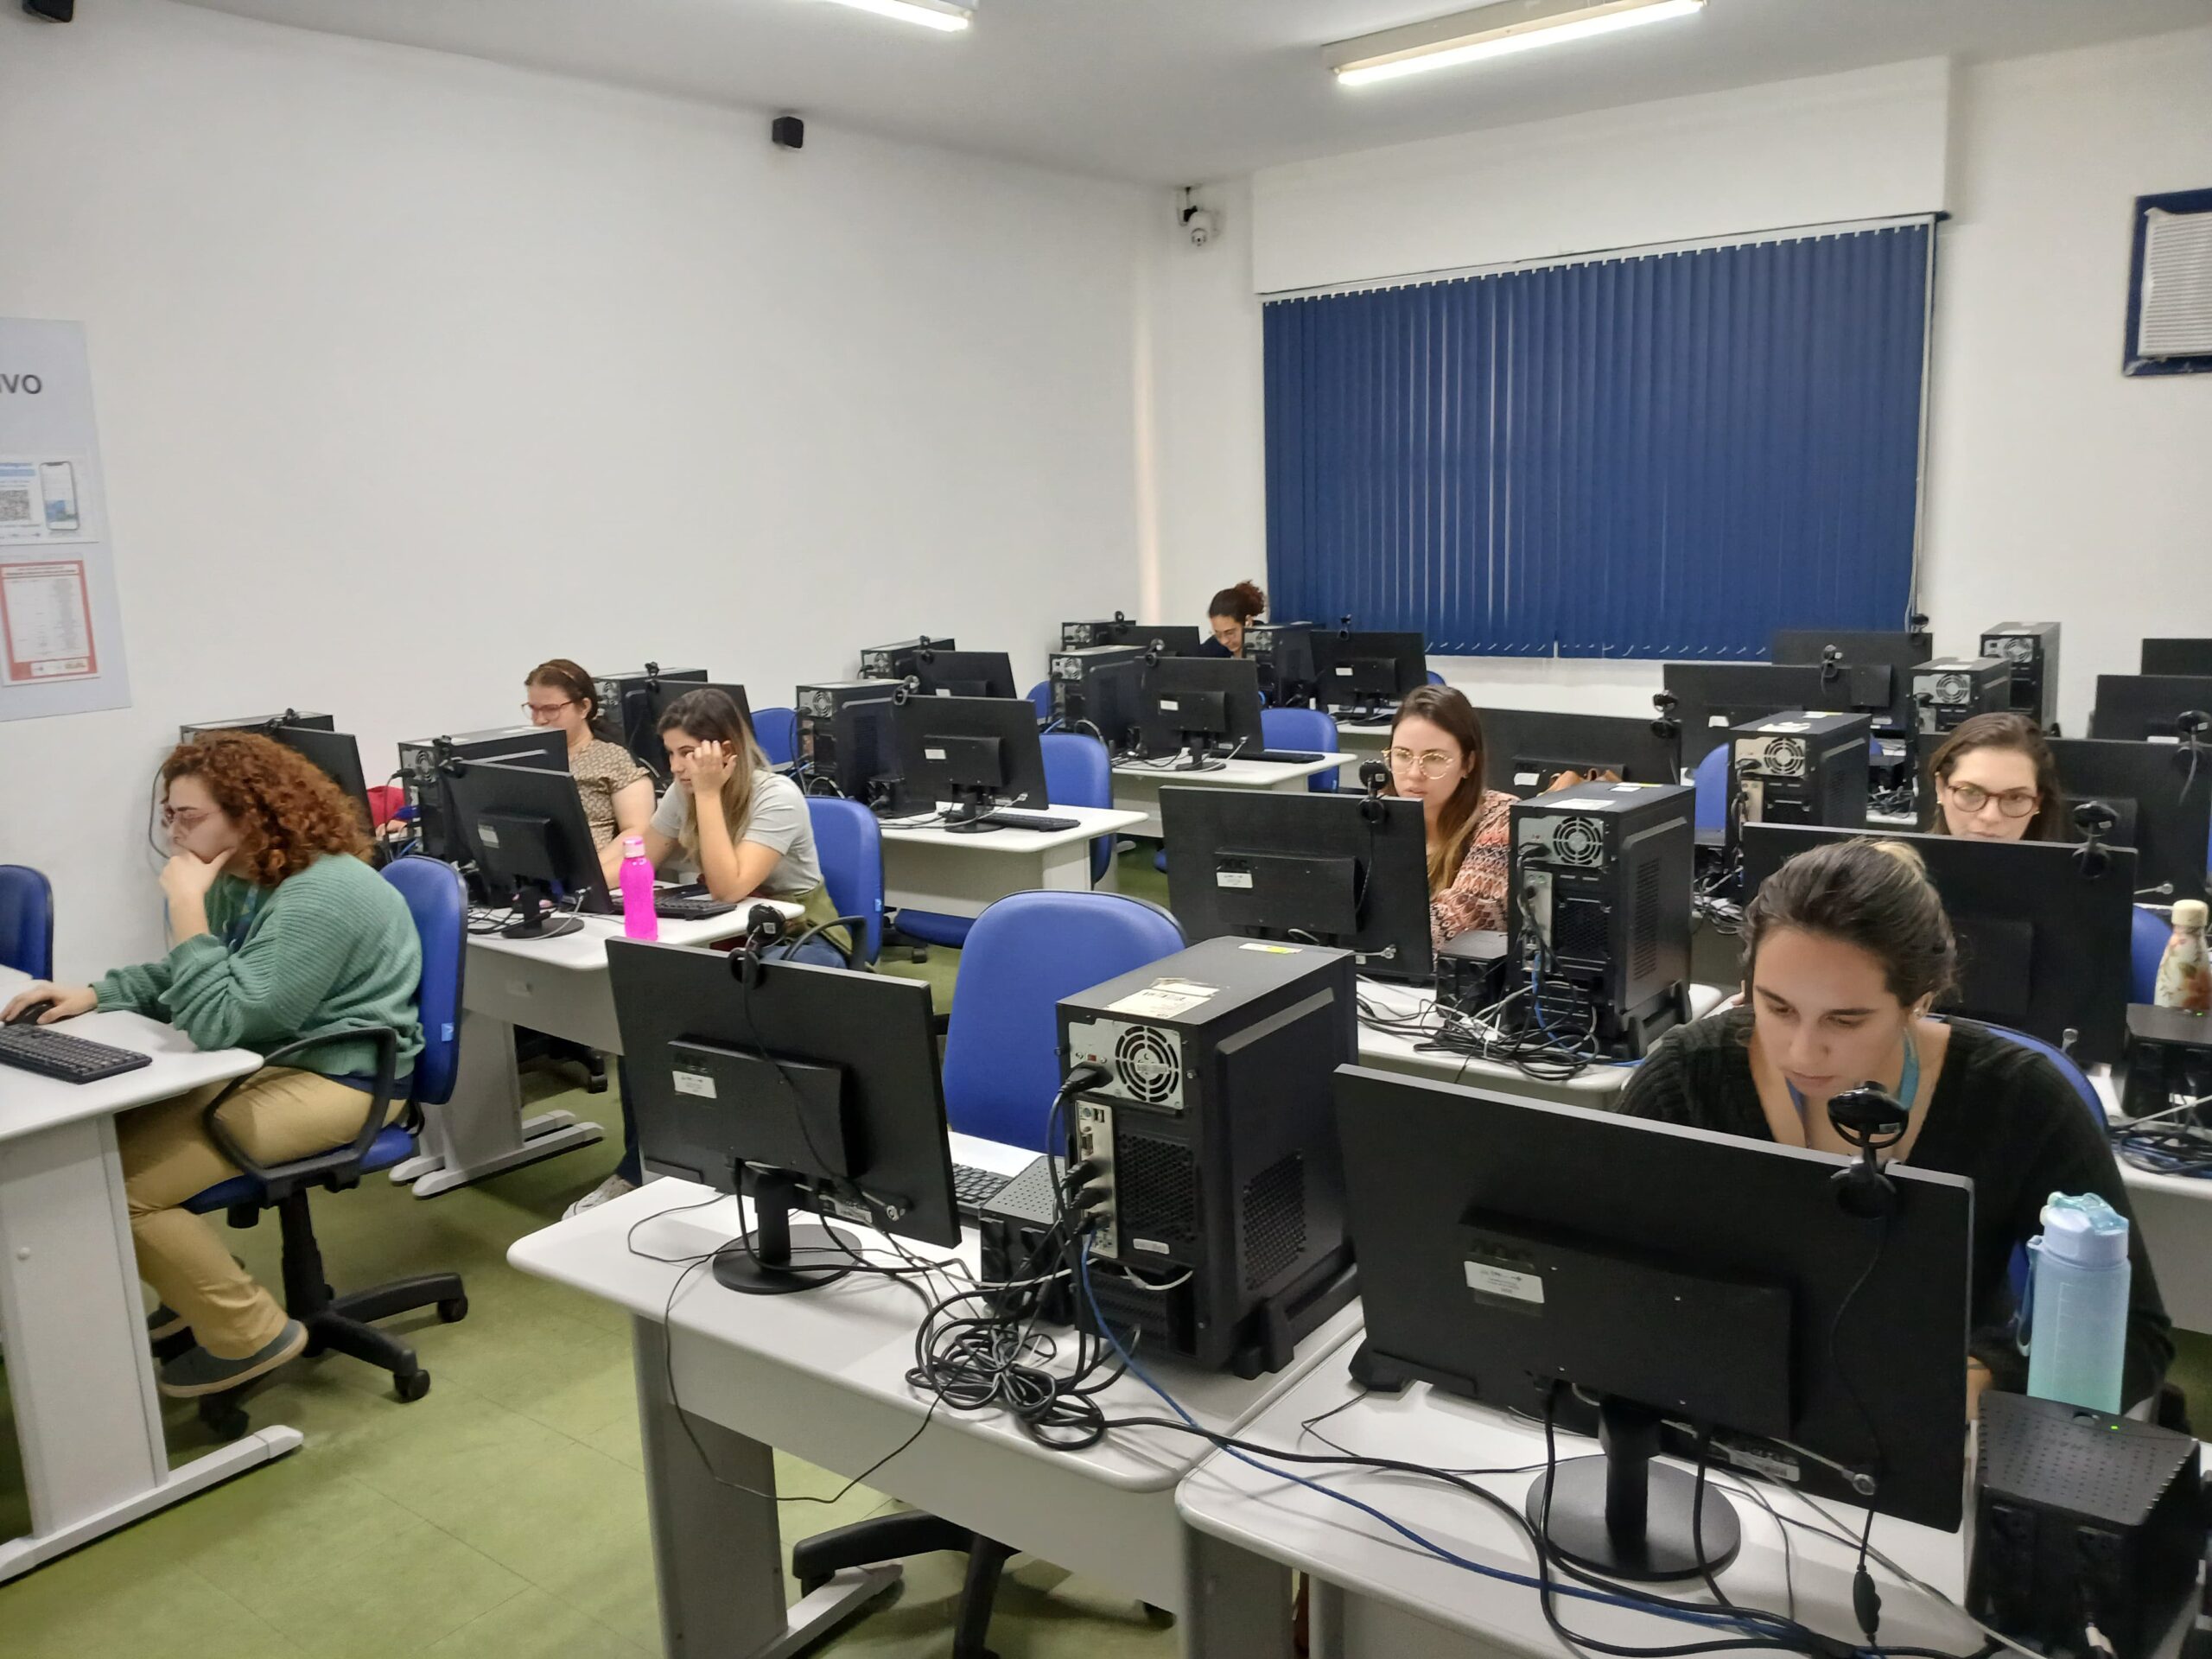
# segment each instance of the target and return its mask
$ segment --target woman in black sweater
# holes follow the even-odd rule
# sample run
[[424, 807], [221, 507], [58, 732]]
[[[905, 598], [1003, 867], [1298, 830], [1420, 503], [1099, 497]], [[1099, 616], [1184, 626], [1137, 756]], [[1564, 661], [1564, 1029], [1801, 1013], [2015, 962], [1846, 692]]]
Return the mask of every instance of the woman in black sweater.
[[[2040, 1210], [2054, 1192], [2096, 1193], [2133, 1218], [2108, 1142], [2070, 1083], [2044, 1058], [1973, 1021], [1930, 1018], [1929, 1007], [1953, 984], [1957, 953], [1949, 922], [1916, 853], [1901, 842], [1853, 840], [1800, 855], [1763, 885], [1745, 912], [1745, 1006], [1673, 1032], [1636, 1072], [1623, 1101], [1625, 1113], [1695, 1128], [1849, 1154], [1826, 1114], [1832, 1095], [1872, 1082], [1908, 1103], [1912, 1124], [1892, 1155], [1918, 1167], [1968, 1177], [1974, 1184], [1970, 1401], [1986, 1386], [2023, 1389], [2027, 1365], [2012, 1337], [2008, 1266], [2014, 1249], [2040, 1230]], [[2171, 1332], [2139, 1228], [2131, 1228], [2132, 1292], [2123, 1395], [2131, 1405], [2157, 1392], [2172, 1352]]]

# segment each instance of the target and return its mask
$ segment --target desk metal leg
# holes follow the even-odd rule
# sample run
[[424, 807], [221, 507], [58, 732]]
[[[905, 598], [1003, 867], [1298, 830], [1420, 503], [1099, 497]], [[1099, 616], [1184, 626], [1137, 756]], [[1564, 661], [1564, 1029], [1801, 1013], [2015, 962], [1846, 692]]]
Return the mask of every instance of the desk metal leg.
[[1185, 1599], [1178, 1623], [1185, 1659], [1288, 1659], [1293, 1651], [1293, 1587], [1289, 1568], [1184, 1526]]
[[556, 1110], [524, 1120], [512, 1024], [486, 1015], [464, 1011], [461, 1028], [459, 1071], [451, 1098], [445, 1106], [426, 1108], [421, 1154], [396, 1166], [390, 1173], [394, 1183], [412, 1184], [414, 1197], [427, 1198], [495, 1174], [594, 1143], [606, 1133], [597, 1122], [579, 1122], [569, 1111]]
[[689, 1416], [690, 1435], [667, 1392], [667, 1334], [660, 1324], [633, 1319], [633, 1350], [664, 1654], [668, 1659], [787, 1659], [821, 1640], [898, 1582], [901, 1570], [895, 1565], [846, 1570], [796, 1604], [786, 1606], [772, 1447], [697, 1416]]
[[0, 1541], [0, 1581], [4, 1581], [110, 1532], [300, 1446], [302, 1436], [290, 1427], [270, 1427], [172, 1470], [163, 1435], [112, 1119], [102, 1116], [0, 1143], [0, 1332], [31, 1510], [30, 1534]]

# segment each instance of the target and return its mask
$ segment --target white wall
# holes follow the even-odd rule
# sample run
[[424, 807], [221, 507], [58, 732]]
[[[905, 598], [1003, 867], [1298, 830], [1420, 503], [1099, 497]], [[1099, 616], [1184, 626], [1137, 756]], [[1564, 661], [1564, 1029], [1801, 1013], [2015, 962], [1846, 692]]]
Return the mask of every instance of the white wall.
[[[2069, 733], [2083, 730], [2096, 671], [2132, 671], [2143, 633], [2212, 634], [2212, 539], [2202, 506], [2202, 480], [2212, 464], [2212, 376], [2126, 380], [2120, 373], [2130, 203], [2135, 194], [2212, 185], [2212, 29], [1962, 70], [1952, 78], [1946, 196], [1954, 216], [1939, 232], [1929, 463], [1921, 592], [1942, 652], [1971, 652], [1984, 624], [2023, 616], [2062, 620], [2063, 718]], [[1226, 581], [1264, 569], [1264, 478], [1259, 464], [1224, 466], [1217, 450], [1260, 445], [1263, 387], [1249, 186], [1238, 181], [1202, 193], [1230, 207], [1222, 243], [1194, 254], [1178, 248], [1160, 263], [1156, 335], [1177, 343], [1159, 372], [1160, 430], [1193, 429], [1205, 440], [1182, 451], [1163, 443], [1160, 464], [1162, 583], [1173, 616], [1190, 614]], [[1512, 706], [1640, 714], [1660, 682], [1657, 664], [1490, 658], [1439, 660], [1441, 670], [1475, 696]], [[1526, 146], [1525, 131], [1442, 141], [1452, 154]], [[1734, 148], [1758, 156], [1770, 130], [1750, 120]], [[1327, 238], [1301, 216], [1299, 245], [1319, 260]], [[1836, 178], [1808, 178], [1807, 201], [1833, 200]], [[1418, 171], [1433, 190], [1433, 146], [1414, 146]], [[1375, 275], [1366, 250], [1327, 256]], [[1577, 181], [1547, 172], [1544, 190], [1573, 194]], [[1599, 188], [1605, 157], [1592, 149], [1587, 185]], [[1726, 198], [1728, 181], [1714, 180], [1701, 200]], [[1482, 168], [1479, 188], [1495, 193], [1501, 175]], [[1860, 175], [1858, 161], [1837, 162], [1846, 182]], [[1342, 175], [1370, 176], [1374, 164], [1362, 160]], [[1772, 106], [1726, 94], [1742, 111]]]
[[178, 721], [294, 705], [333, 712], [386, 770], [394, 740], [518, 721], [521, 674], [550, 654], [607, 671], [654, 658], [744, 679], [760, 704], [787, 702], [795, 683], [850, 673], [860, 645], [921, 629], [1010, 652], [1038, 677], [1061, 617], [1122, 605], [1136, 578], [1139, 260], [1155, 203], [1137, 191], [810, 128], [803, 153], [773, 152], [759, 118], [251, 22], [160, 0], [100, 0], [65, 29], [0, 12], [0, 315], [80, 319], [87, 327], [137, 706], [119, 713], [0, 724], [0, 857], [43, 867], [59, 888], [60, 967], [79, 976], [158, 949], [158, 898], [144, 837], [150, 771]]

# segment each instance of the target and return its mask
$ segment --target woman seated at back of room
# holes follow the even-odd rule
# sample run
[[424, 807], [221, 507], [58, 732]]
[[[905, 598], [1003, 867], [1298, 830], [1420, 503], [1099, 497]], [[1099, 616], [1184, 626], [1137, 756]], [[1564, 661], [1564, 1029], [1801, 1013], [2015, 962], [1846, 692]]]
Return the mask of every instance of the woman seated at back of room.
[[624, 838], [645, 835], [655, 806], [652, 776], [627, 750], [606, 734], [595, 682], [571, 659], [552, 659], [537, 665], [526, 677], [524, 710], [535, 726], [563, 733], [567, 741], [569, 761], [607, 880], [612, 887], [618, 878]]
[[[113, 969], [91, 987], [35, 983], [12, 999], [0, 1018], [50, 1001], [42, 1024], [100, 1009], [132, 1011], [175, 1026], [202, 1049], [245, 1047], [267, 1054], [317, 1033], [382, 1027], [395, 1034], [392, 1117], [405, 1107], [406, 1079], [423, 1046], [416, 1007], [422, 963], [418, 936], [401, 893], [372, 870], [358, 809], [323, 772], [296, 751], [260, 734], [219, 733], [178, 746], [162, 764], [163, 819], [174, 852], [161, 874], [172, 947], [158, 962]], [[285, 1363], [305, 1348], [308, 1332], [233, 1259], [213, 1223], [181, 1207], [193, 1196], [240, 1173], [203, 1125], [204, 1110], [226, 1085], [215, 1084], [137, 1108], [117, 1118], [117, 1139], [139, 1272], [162, 1299], [149, 1327], [156, 1340], [189, 1329], [196, 1344], [161, 1365], [159, 1389], [168, 1395], [198, 1395], [235, 1387]], [[283, 1163], [342, 1147], [361, 1131], [379, 1059], [374, 1042], [352, 1033], [255, 1072], [237, 1086], [219, 1116], [233, 1141], [262, 1164]]]
[[[668, 706], [658, 724], [674, 779], [644, 833], [645, 855], [659, 873], [698, 879], [716, 899], [741, 903], [758, 896], [799, 905], [804, 915], [787, 928], [788, 944], [772, 947], [766, 955], [824, 966], [846, 967], [849, 940], [844, 929], [831, 925], [837, 915], [824, 883], [806, 799], [797, 784], [771, 769], [735, 702], [722, 690], [709, 687], [687, 693]], [[613, 1175], [569, 1208], [572, 1216], [636, 1188], [645, 1179], [627, 1083], [622, 1089], [626, 1152]]]
[[[1931, 1018], [1929, 1007], [1954, 985], [1958, 951], [1948, 917], [1918, 856], [1907, 843], [1857, 838], [1803, 852], [1762, 884], [1744, 917], [1745, 1005], [1673, 1031], [1631, 1076], [1620, 1109], [1633, 1116], [1752, 1139], [1852, 1154], [1826, 1113], [1832, 1096], [1870, 1081], [1910, 1107], [1910, 1124], [1891, 1158], [1974, 1180], [1969, 1401], [1986, 1387], [2024, 1388], [2026, 1365], [2011, 1328], [2010, 1258], [2040, 1228], [2040, 1211], [2052, 1193], [2098, 1194], [2126, 1216], [2130, 1202], [2107, 1140], [2070, 1082], [2044, 1057], [1974, 1021]], [[2138, 1226], [2131, 1230], [2132, 1293], [2122, 1394], [2130, 1405], [2156, 1393], [2172, 1353], [2170, 1327]]]
[[1936, 751], [1929, 766], [1939, 806], [1930, 830], [1956, 837], [2010, 842], [2024, 840], [2057, 842], [2069, 839], [2055, 760], [2040, 728], [2024, 715], [2007, 712], [1978, 715], [1960, 724]]
[[1198, 655], [1219, 658], [1242, 658], [1245, 656], [1244, 634], [1247, 626], [1264, 613], [1267, 597], [1256, 583], [1245, 580], [1216, 594], [1207, 607], [1211, 639], [1201, 642]]

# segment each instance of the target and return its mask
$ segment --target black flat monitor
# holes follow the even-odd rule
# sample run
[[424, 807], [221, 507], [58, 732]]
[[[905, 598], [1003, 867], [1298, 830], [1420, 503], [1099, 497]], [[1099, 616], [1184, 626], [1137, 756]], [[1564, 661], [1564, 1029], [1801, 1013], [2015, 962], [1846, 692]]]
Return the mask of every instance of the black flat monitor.
[[902, 696], [893, 702], [892, 720], [899, 769], [897, 810], [906, 813], [942, 810], [946, 829], [956, 833], [981, 833], [997, 830], [986, 816], [996, 807], [1042, 810], [1050, 802], [1034, 705], [1029, 700]]
[[418, 740], [403, 740], [397, 746], [399, 768], [415, 817], [418, 850], [432, 857], [460, 865], [474, 856], [457, 825], [445, 765], [455, 760], [489, 761], [569, 775], [567, 738], [560, 730], [532, 726], [517, 726]]
[[1549, 789], [1562, 772], [1572, 770], [1591, 779], [1610, 771], [1625, 783], [1679, 784], [1678, 740], [1662, 721], [1630, 717], [1484, 708], [1478, 712], [1484, 735], [1485, 786], [1527, 799]]
[[716, 1255], [714, 1273], [721, 1285], [747, 1294], [783, 1294], [830, 1283], [859, 1262], [860, 1242], [831, 1226], [791, 1226], [794, 1211], [842, 1220], [932, 1245], [953, 1247], [960, 1236], [929, 987], [916, 981], [618, 938], [608, 942], [608, 971], [644, 1162], [650, 1173], [678, 1177], [751, 1199], [754, 1230]]
[[974, 697], [1012, 698], [1022, 695], [1022, 689], [1016, 686], [1007, 652], [940, 649], [931, 646], [917, 651], [909, 677], [925, 695]]
[[1680, 728], [1680, 765], [1690, 772], [1713, 749], [1726, 745], [1731, 728], [1789, 710], [1845, 712], [1834, 705], [1847, 700], [1848, 688], [1818, 666], [1743, 663], [1676, 662], [1663, 665], [1662, 701], [1672, 698], [1671, 717]]
[[2189, 721], [2190, 715], [2212, 715], [2212, 676], [2099, 675], [2088, 733], [2094, 739], [2173, 743], [2182, 740], [2183, 721], [2201, 728], [2202, 722]]
[[1224, 936], [1322, 945], [1352, 951], [1362, 973], [1392, 980], [1426, 981], [1433, 976], [1423, 814], [1419, 802], [1344, 793], [1287, 793], [1171, 785], [1159, 792], [1167, 857], [1170, 907], [1191, 941]]
[[1316, 627], [1310, 636], [1317, 703], [1328, 709], [1347, 711], [1352, 718], [1370, 721], [1387, 715], [1405, 696], [1427, 683], [1425, 636], [1408, 631], [1366, 631]]
[[511, 899], [518, 914], [500, 930], [507, 938], [552, 938], [582, 927], [574, 912], [607, 913], [611, 908], [596, 847], [574, 779], [569, 774], [493, 762], [455, 760], [444, 768], [445, 785], [460, 834], [478, 867], [487, 895]]
[[1876, 726], [1895, 735], [1908, 733], [1914, 728], [1910, 670], [1936, 658], [1932, 633], [1926, 630], [1875, 631], [1786, 629], [1775, 631], [1770, 644], [1770, 661], [1777, 664], [1818, 665], [1831, 661], [1845, 668], [1849, 706], [1834, 712], [1864, 712], [1873, 715]]
[[2136, 880], [2147, 891], [2143, 896], [2161, 900], [2207, 897], [2208, 844], [2212, 842], [2212, 749], [2201, 753], [2176, 746], [2092, 739], [2050, 740], [2063, 796], [2069, 809], [2093, 798], [2111, 806], [2118, 821], [2107, 838], [2138, 853]]
[[353, 735], [317, 728], [278, 723], [267, 728], [267, 734], [296, 751], [329, 777], [355, 804], [361, 816], [364, 831], [373, 834], [374, 818], [367, 798], [367, 786], [357, 740]]
[[[1594, 1398], [1608, 1455], [1560, 1463], [1548, 1486], [1550, 1541], [1569, 1557], [1612, 1576], [1654, 1581], [1724, 1567], [1742, 1535], [1731, 1503], [1708, 1483], [1696, 1548], [1691, 1472], [1649, 1461], [1657, 1452], [1695, 1461], [1700, 1435], [1710, 1433], [1710, 1466], [1768, 1473], [1793, 1489], [1948, 1531], [1962, 1523], [1974, 1187], [1967, 1179], [1892, 1163], [1886, 1173], [1896, 1202], [1885, 1219], [1848, 1210], [1837, 1185], [1844, 1157], [1344, 1065], [1334, 1086], [1350, 1229], [1360, 1265], [1366, 1330], [1351, 1371], [1366, 1386], [1398, 1389], [1417, 1381], [1497, 1408], [1584, 1427]], [[1545, 1524], [1545, 1480], [1529, 1492], [1531, 1524]]]
[[654, 695], [663, 683], [672, 683], [692, 688], [708, 682], [708, 671], [703, 669], [664, 669], [657, 663], [648, 662], [644, 668], [601, 677], [597, 682], [602, 718], [616, 730], [620, 742], [664, 783], [667, 779], [664, 752], [660, 752], [658, 770], [646, 757], [647, 750], [659, 750], [653, 728], [656, 717]]
[[2198, 638], [2144, 639], [2141, 645], [2139, 669], [2143, 676], [2212, 677], [2212, 639]]
[[668, 709], [683, 696], [703, 690], [721, 690], [734, 702], [748, 732], [753, 731], [753, 717], [745, 688], [740, 683], [699, 681], [660, 680], [642, 690], [638, 699], [644, 722], [632, 753], [664, 784], [673, 777], [665, 746], [657, 728]]
[[[2109, 847], [2094, 850], [2055, 842], [2000, 842], [1917, 833], [1883, 836], [1910, 843], [1921, 855], [1958, 938], [1960, 988], [1942, 1005], [1945, 1011], [2025, 1033], [2064, 1048], [2083, 1065], [2119, 1062], [2125, 1048], [2138, 860], [2133, 849]], [[1799, 853], [1866, 831], [1821, 826], [1757, 823], [1744, 825], [1742, 893], [1746, 906], [1767, 877]]]
[[1194, 770], [1221, 759], [1256, 755], [1264, 748], [1258, 665], [1251, 661], [1225, 658], [1165, 657], [1145, 667], [1141, 683], [1136, 735], [1142, 754], [1155, 758], [1179, 756]]

